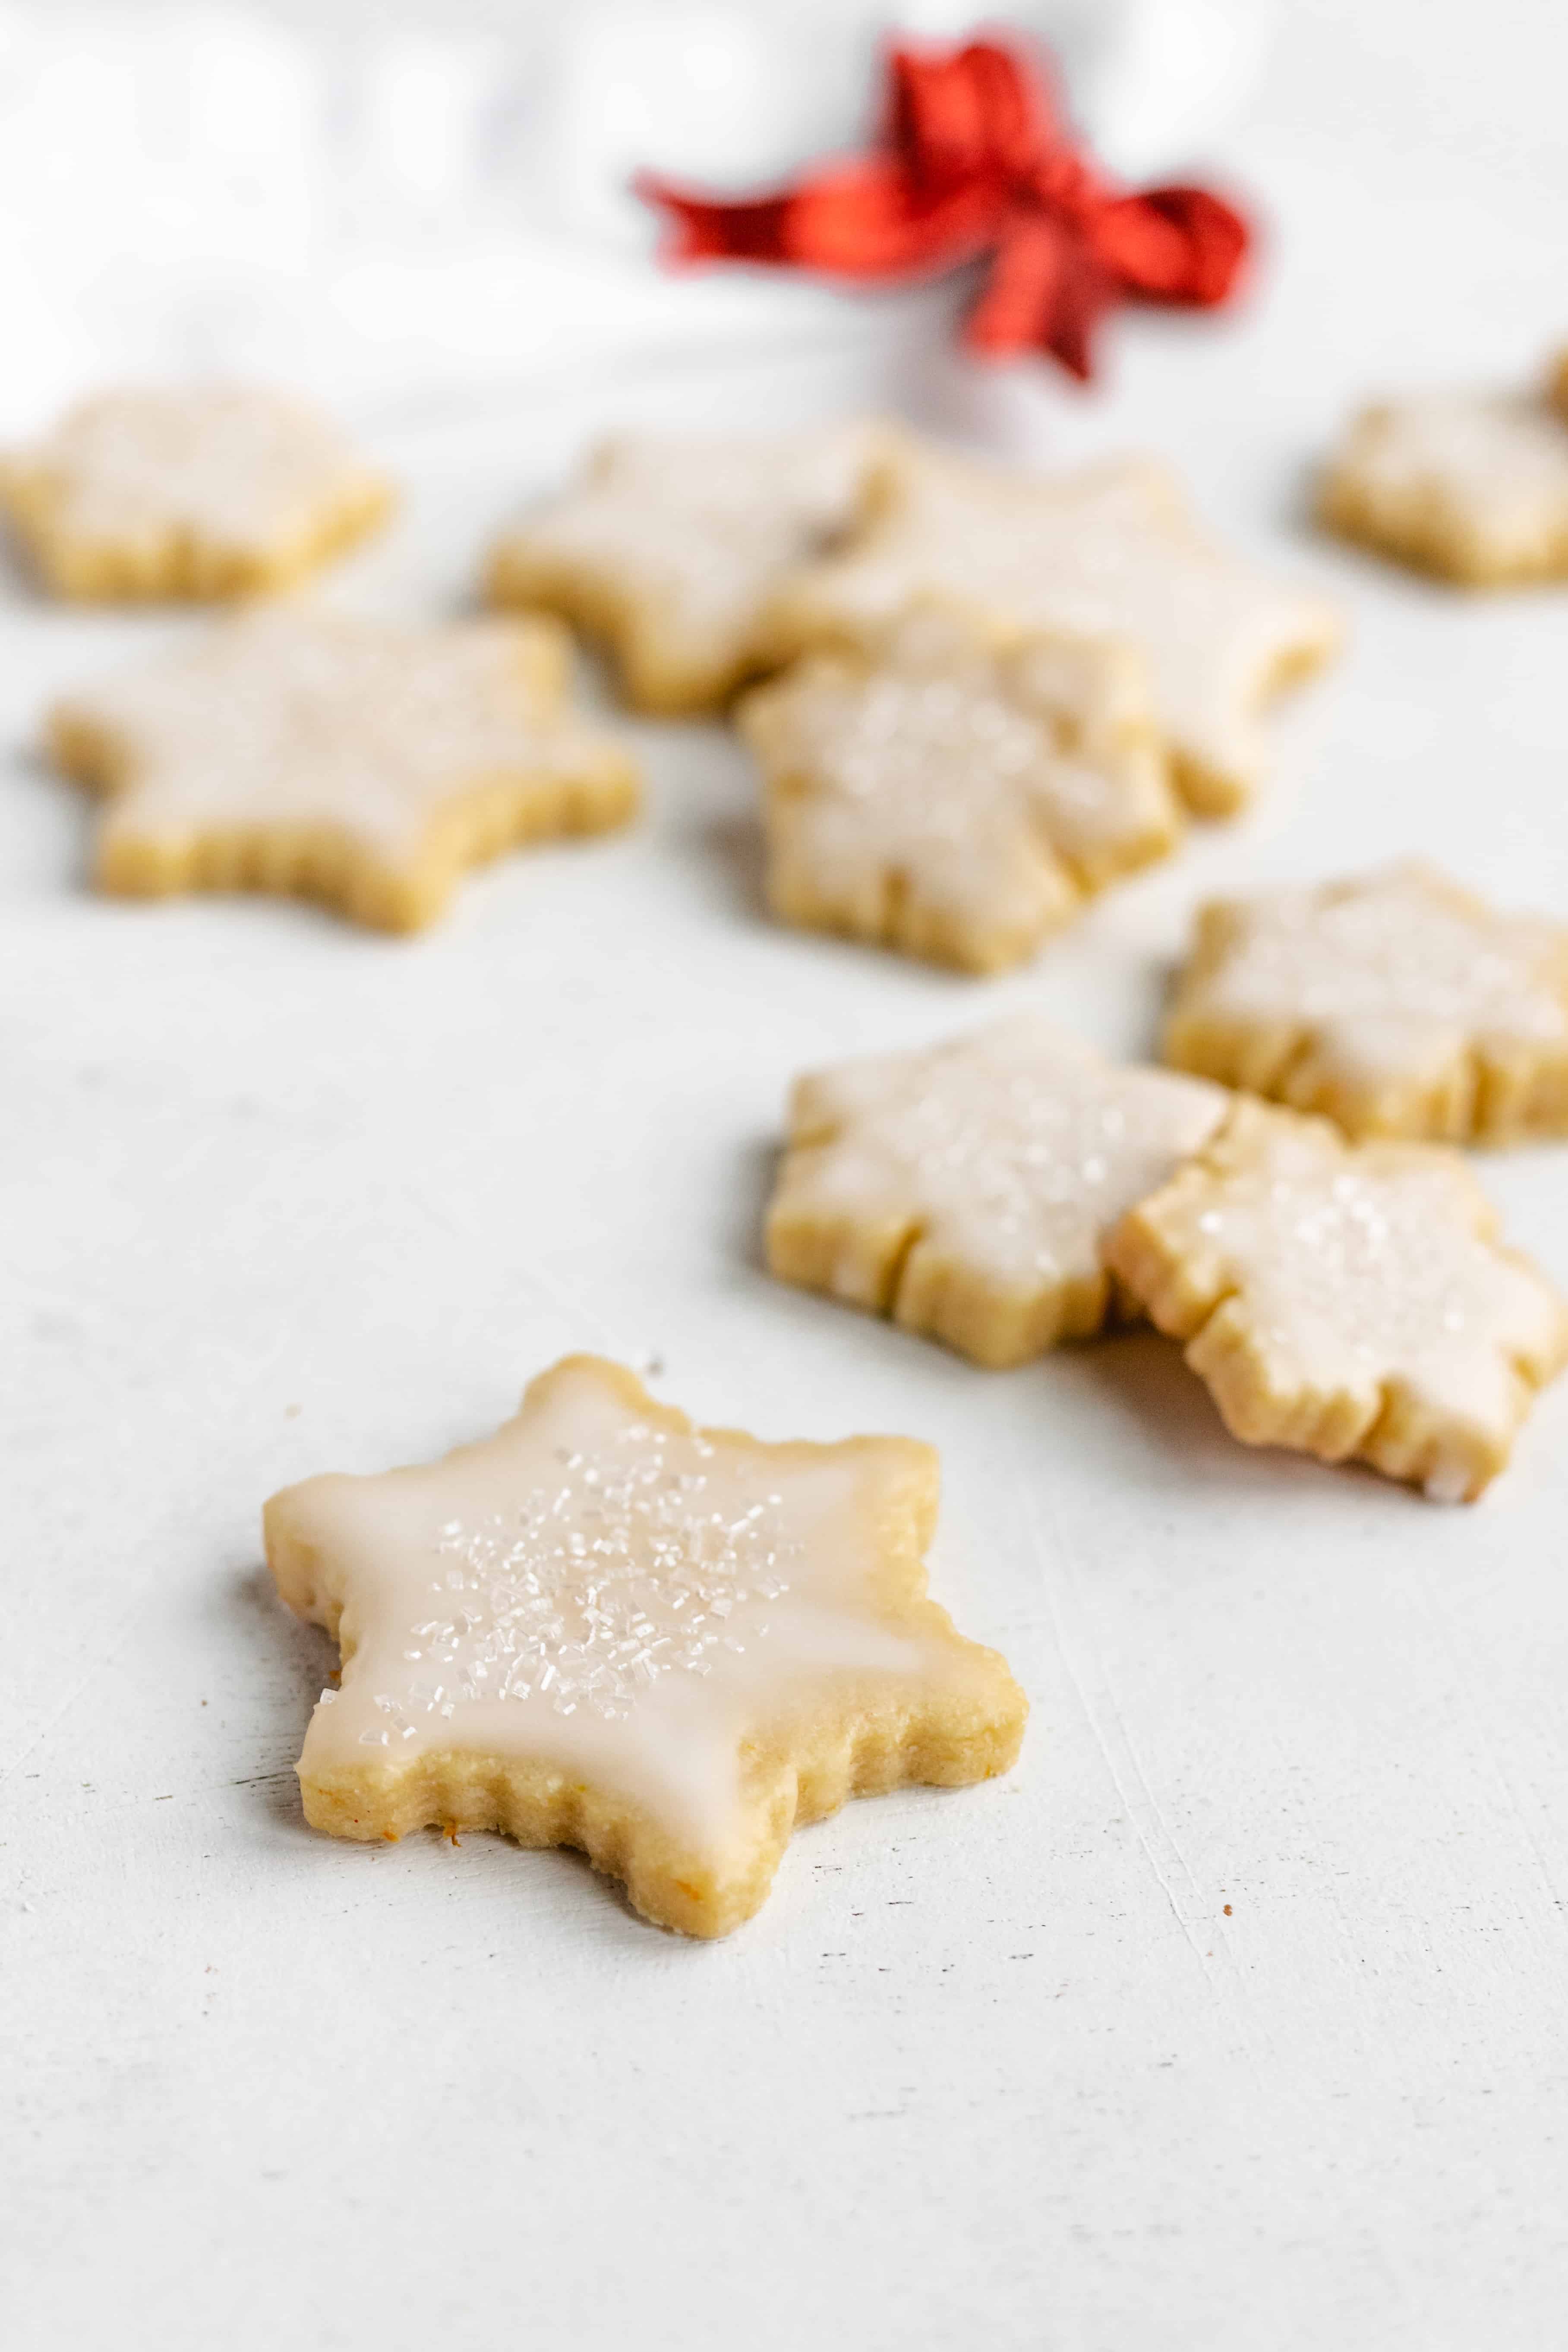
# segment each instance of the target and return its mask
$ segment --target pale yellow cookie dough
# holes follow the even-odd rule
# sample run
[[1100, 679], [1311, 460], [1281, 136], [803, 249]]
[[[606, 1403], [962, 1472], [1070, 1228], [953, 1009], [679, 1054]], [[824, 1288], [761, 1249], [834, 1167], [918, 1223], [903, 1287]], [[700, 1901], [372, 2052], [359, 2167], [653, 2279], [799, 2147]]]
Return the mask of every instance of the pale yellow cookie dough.
[[1431, 867], [1413, 862], [1363, 877], [1215, 902], [1199, 910], [1192, 951], [1179, 976], [1164, 1045], [1171, 1064], [1333, 1118], [1352, 1137], [1413, 1137], [1498, 1144], [1568, 1131], [1568, 926], [1541, 919], [1501, 915]]
[[490, 558], [488, 592], [500, 605], [550, 608], [611, 649], [627, 698], [639, 709], [660, 713], [703, 712], [716, 708], [764, 665], [758, 627], [769, 593], [784, 569], [841, 537], [856, 519], [893, 436], [888, 427], [854, 422], [760, 436], [616, 436], [600, 444], [581, 483], [502, 535]]
[[1182, 824], [1150, 714], [1145, 670], [1131, 648], [1100, 641], [1034, 640], [995, 654], [941, 611], [921, 610], [897, 624], [876, 655], [817, 656], [744, 699], [739, 721], [763, 770], [769, 905], [785, 921], [857, 937], [979, 973], [1018, 963], [1077, 913], [1089, 895], [1173, 849]]
[[1544, 391], [1430, 394], [1376, 403], [1356, 415], [1319, 484], [1319, 514], [1325, 526], [1386, 556], [1461, 585], [1478, 588], [1534, 582], [1568, 575], [1568, 417]]
[[789, 1142], [765, 1222], [766, 1259], [772, 1273], [939, 1339], [988, 1368], [1016, 1366], [1059, 1342], [1099, 1331], [1118, 1305], [1100, 1255], [1103, 1234], [1215, 1129], [1230, 1100], [1221, 1088], [1157, 1070], [1116, 1066], [1037, 1015], [1021, 1014], [932, 1048], [848, 1063], [797, 1080], [790, 1107]]
[[1504, 1466], [1535, 1393], [1568, 1357], [1568, 1307], [1525, 1258], [1496, 1243], [1497, 1215], [1462, 1160], [1448, 1151], [1413, 1144], [1348, 1144], [1329, 1122], [1243, 1100], [1205, 1150], [1125, 1217], [1106, 1243], [1107, 1262], [1163, 1330], [1185, 1343], [1186, 1360], [1208, 1386], [1228, 1430], [1247, 1444], [1291, 1446], [1332, 1462], [1356, 1458], [1443, 1501], [1474, 1500]]
[[461, 871], [527, 841], [616, 827], [635, 814], [641, 792], [637, 769], [623, 748], [565, 707], [571, 646], [559, 624], [545, 620], [403, 625], [280, 604], [216, 625], [196, 643], [56, 704], [47, 723], [50, 750], [63, 771], [107, 796], [94, 856], [98, 886], [113, 893], [153, 898], [196, 890], [258, 890], [314, 898], [369, 926], [396, 931], [418, 929], [444, 911]]
[[1002, 1657], [961, 1637], [926, 1591], [924, 1556], [937, 1518], [938, 1465], [931, 1448], [904, 1438], [859, 1437], [831, 1444], [764, 1443], [736, 1431], [696, 1428], [616, 1364], [574, 1356], [532, 1381], [513, 1421], [432, 1465], [371, 1476], [321, 1475], [272, 1497], [264, 1513], [267, 1556], [283, 1599], [341, 1643], [342, 1687], [322, 1692], [298, 1769], [310, 1822], [352, 1840], [394, 1839], [424, 1826], [501, 1831], [527, 1846], [577, 1845], [651, 1920], [696, 1937], [725, 1935], [763, 1905], [792, 1830], [859, 1797], [917, 1782], [958, 1787], [1005, 1771], [1016, 1757], [1027, 1707]]
[[1201, 536], [1168, 469], [1151, 461], [1129, 461], [1050, 478], [1014, 471], [904, 442], [873, 485], [873, 513], [841, 551], [804, 566], [780, 583], [769, 607], [767, 637], [776, 662], [821, 646], [875, 646], [896, 614], [925, 599], [962, 611], [1002, 645], [1045, 633], [1130, 643], [1148, 665], [1155, 719], [1173, 760], [1176, 783], [1191, 807], [1205, 814], [1228, 814], [1248, 799], [1265, 761], [1258, 713], [1280, 686], [1324, 663], [1339, 646], [1340, 624], [1333, 609], [1310, 592], [1279, 586]]
[[265, 390], [217, 384], [178, 390], [129, 390], [100, 394], [74, 408], [41, 441], [0, 457], [0, 503], [45, 583], [56, 594], [85, 600], [225, 599], [285, 587], [368, 533], [389, 511], [395, 494], [387, 477], [358, 457], [332, 423], [301, 400]]

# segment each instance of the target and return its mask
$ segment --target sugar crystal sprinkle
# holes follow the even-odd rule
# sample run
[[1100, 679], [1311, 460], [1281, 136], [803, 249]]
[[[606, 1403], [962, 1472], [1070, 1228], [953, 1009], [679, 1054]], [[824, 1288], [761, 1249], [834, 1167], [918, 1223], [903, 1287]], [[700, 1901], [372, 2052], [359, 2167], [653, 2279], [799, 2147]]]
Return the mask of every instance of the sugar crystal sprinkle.
[[[1211, 996], [1252, 1016], [1332, 1024], [1396, 1019], [1460, 1026], [1526, 1039], [1556, 1039], [1568, 1028], [1568, 1014], [1552, 966], [1551, 926], [1495, 917], [1451, 901], [1419, 868], [1406, 867], [1350, 884], [1261, 894], [1241, 910], [1242, 928], [1234, 948], [1207, 986]], [[1405, 1033], [1358, 1032], [1336, 1043], [1363, 1055], [1405, 1049]]]
[[837, 1142], [832, 1173], [836, 1198], [863, 1200], [873, 1212], [883, 1197], [913, 1197], [930, 1221], [961, 1220], [967, 1248], [991, 1261], [1040, 1273], [1094, 1265], [1098, 1231], [1164, 1177], [1180, 1149], [1192, 1149], [1215, 1124], [1223, 1105], [1217, 1091], [1172, 1084], [1169, 1073], [1111, 1066], [1029, 1015], [922, 1053], [889, 1059], [874, 1103], [850, 1110]]
[[790, 1591], [787, 1569], [797, 1547], [781, 1534], [782, 1497], [773, 1493], [742, 1509], [726, 1508], [704, 1467], [712, 1445], [637, 1423], [617, 1430], [600, 1457], [563, 1450], [559, 1480], [523, 1496], [510, 1514], [446, 1522], [437, 1538], [430, 1616], [410, 1628], [404, 1656], [416, 1670], [402, 1691], [374, 1696], [385, 1726], [360, 1733], [362, 1744], [385, 1747], [450, 1720], [459, 1704], [540, 1701], [564, 1717], [583, 1709], [609, 1721], [625, 1717], [654, 1685], [675, 1673], [707, 1676], [721, 1654], [740, 1654], [768, 1633], [767, 1608]]

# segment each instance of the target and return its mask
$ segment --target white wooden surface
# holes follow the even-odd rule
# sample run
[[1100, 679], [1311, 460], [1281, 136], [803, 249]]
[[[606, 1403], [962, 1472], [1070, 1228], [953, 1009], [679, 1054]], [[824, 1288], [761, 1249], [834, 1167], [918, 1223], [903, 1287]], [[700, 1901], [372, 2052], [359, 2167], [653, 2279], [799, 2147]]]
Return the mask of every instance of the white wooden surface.
[[[783, 1089], [796, 1066], [1039, 1003], [1113, 1047], [1142, 1049], [1188, 908], [1212, 887], [1424, 848], [1502, 898], [1568, 908], [1568, 594], [1457, 603], [1310, 540], [1298, 524], [1302, 467], [1364, 386], [1523, 367], [1568, 320], [1555, 12], [1342, 5], [1294, 14], [1267, 95], [1231, 161], [1279, 224], [1267, 289], [1228, 331], [1129, 326], [1104, 398], [964, 382], [912, 311], [901, 390], [924, 414], [1046, 457], [1144, 442], [1173, 452], [1232, 538], [1339, 589], [1354, 618], [1353, 652], [1281, 727], [1278, 776], [1257, 815], [1117, 897], [1030, 972], [985, 987], [771, 929], [758, 915], [747, 773], [716, 731], [650, 729], [651, 820], [620, 842], [516, 859], [472, 886], [447, 927], [407, 946], [268, 904], [113, 907], [79, 887], [88, 817], [27, 751], [44, 695], [188, 624], [61, 614], [11, 586], [0, 614], [0, 1102], [7, 1425], [0, 1740], [4, 1789], [5, 2299], [15, 2347], [328, 2348], [1002, 2347], [1032, 2352], [1558, 2347], [1564, 2257], [1568, 1383], [1536, 1415], [1517, 1468], [1479, 1510], [1442, 1513], [1369, 1477], [1237, 1449], [1164, 1343], [1133, 1336], [1000, 1378], [764, 1279], [753, 1246]], [[941, 1445], [948, 1481], [935, 1582], [965, 1629], [1005, 1646], [1035, 1704], [1022, 1767], [994, 1788], [868, 1803], [799, 1837], [762, 1918], [715, 1948], [647, 1930], [574, 1858], [426, 1838], [359, 1851], [302, 1829], [289, 1769], [327, 1652], [274, 1605], [258, 1561], [258, 1503], [310, 1470], [416, 1459], [495, 1423], [531, 1369], [581, 1345], [662, 1364], [666, 1393], [773, 1435], [904, 1429]], [[491, 522], [605, 417], [802, 416], [880, 392], [889, 338], [768, 369], [559, 385], [474, 419], [384, 421], [377, 437], [413, 492], [396, 540], [341, 576], [341, 593], [418, 609], [459, 596]], [[1568, 1281], [1564, 1150], [1487, 1161], [1515, 1235]]]

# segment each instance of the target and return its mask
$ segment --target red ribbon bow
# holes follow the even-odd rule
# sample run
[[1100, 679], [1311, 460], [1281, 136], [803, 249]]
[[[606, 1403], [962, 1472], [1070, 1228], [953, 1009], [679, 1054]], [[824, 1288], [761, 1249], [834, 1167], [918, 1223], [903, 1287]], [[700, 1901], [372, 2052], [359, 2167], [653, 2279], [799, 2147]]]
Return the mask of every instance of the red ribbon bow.
[[1100, 316], [1123, 299], [1209, 309], [1229, 296], [1249, 244], [1249, 226], [1236, 210], [1205, 189], [1178, 184], [1124, 194], [1070, 140], [1047, 79], [1006, 47], [981, 40], [955, 49], [891, 48], [887, 121], [870, 154], [826, 163], [777, 194], [735, 202], [705, 200], [643, 173], [637, 192], [667, 215], [676, 233], [666, 257], [681, 265], [727, 258], [872, 282], [940, 271], [989, 251], [990, 271], [964, 330], [969, 346], [994, 357], [1036, 348], [1049, 352], [1081, 381], [1091, 375], [1090, 335]]

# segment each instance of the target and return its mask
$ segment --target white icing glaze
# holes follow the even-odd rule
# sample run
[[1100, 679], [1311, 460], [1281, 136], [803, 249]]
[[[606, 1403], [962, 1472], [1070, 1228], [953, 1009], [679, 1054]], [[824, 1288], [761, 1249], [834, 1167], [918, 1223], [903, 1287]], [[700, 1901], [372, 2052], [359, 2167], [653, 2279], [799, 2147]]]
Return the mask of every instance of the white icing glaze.
[[739, 1798], [739, 1748], [746, 1734], [825, 1675], [914, 1675], [933, 1663], [927, 1643], [878, 1621], [870, 1591], [877, 1544], [861, 1452], [774, 1448], [725, 1433], [681, 1434], [640, 1415], [588, 1364], [554, 1374], [497, 1435], [430, 1466], [371, 1478], [319, 1478], [290, 1498], [343, 1604], [342, 1691], [324, 1693], [307, 1736], [300, 1769], [308, 1775], [363, 1763], [401, 1765], [435, 1750], [533, 1759], [595, 1779], [701, 1838], [725, 1834]]
[[125, 774], [106, 824], [131, 835], [176, 833], [210, 824], [340, 822], [391, 859], [416, 852], [432, 815], [464, 788], [518, 776], [571, 775], [604, 754], [604, 743], [562, 709], [552, 641], [527, 624], [489, 621], [436, 626], [404, 626], [287, 604], [257, 609], [138, 672], [66, 698], [68, 719], [87, 723], [114, 744]]
[[908, 631], [879, 666], [864, 673], [837, 663], [807, 663], [759, 699], [752, 737], [770, 773], [791, 786], [780, 817], [804, 833], [805, 850], [826, 892], [894, 869], [915, 879], [921, 897], [981, 923], [1050, 914], [1057, 900], [1071, 904], [1058, 859], [1081, 881], [1141, 859], [1174, 826], [1172, 803], [1153, 740], [1142, 726], [1135, 662], [1119, 648], [1061, 645], [1026, 656], [995, 658]]
[[1550, 1044], [1568, 1036], [1568, 929], [1543, 921], [1492, 916], [1428, 870], [1412, 864], [1351, 882], [1262, 893], [1228, 909], [1236, 928], [1221, 959], [1183, 992], [1182, 1011], [1185, 1016], [1210, 1014], [1261, 1026], [1288, 1024], [1310, 1028], [1325, 1058], [1350, 1077], [1379, 1081], [1439, 1071], [1473, 1039], [1519, 1045]]
[[584, 484], [521, 524], [500, 542], [501, 560], [513, 548], [524, 561], [544, 558], [601, 578], [613, 593], [630, 594], [654, 607], [664, 628], [727, 644], [749, 635], [766, 590], [782, 569], [819, 550], [847, 527], [857, 509], [878, 440], [877, 427], [851, 425], [756, 437], [618, 436], [601, 445]]
[[16, 464], [23, 473], [48, 481], [56, 527], [86, 542], [118, 543], [184, 528], [215, 546], [248, 550], [310, 529], [322, 510], [358, 498], [379, 480], [354, 455], [332, 423], [299, 400], [260, 390], [215, 384], [179, 391], [128, 391], [98, 395], [69, 413], [47, 438], [20, 453]]
[[1377, 404], [1356, 418], [1335, 469], [1371, 508], [1393, 518], [1434, 506], [1472, 531], [1492, 557], [1501, 562], [1559, 537], [1568, 529], [1568, 431], [1563, 416], [1542, 397], [1532, 394], [1440, 393]]
[[832, 1138], [812, 1159], [805, 1196], [815, 1206], [870, 1219], [914, 1212], [928, 1236], [977, 1270], [1011, 1281], [1085, 1279], [1099, 1272], [1100, 1237], [1128, 1209], [1161, 1184], [1215, 1130], [1230, 1099], [1220, 1087], [1159, 1070], [1117, 1067], [1037, 1015], [1025, 1013], [931, 1050], [847, 1065], [803, 1082], [796, 1103], [796, 1140]]
[[1478, 1198], [1462, 1167], [1443, 1154], [1409, 1148], [1345, 1146], [1321, 1122], [1267, 1116], [1257, 1122], [1263, 1142], [1252, 1165], [1234, 1164], [1184, 1208], [1194, 1248], [1213, 1260], [1226, 1289], [1236, 1289], [1258, 1343], [1281, 1364], [1280, 1385], [1301, 1385], [1325, 1396], [1396, 1377], [1434, 1416], [1456, 1417], [1489, 1429], [1504, 1446], [1520, 1416], [1514, 1358], [1548, 1366], [1556, 1360], [1562, 1311], [1546, 1284], [1530, 1268], [1496, 1249], [1478, 1229]]
[[1175, 488], [1161, 469], [1139, 462], [1049, 479], [988, 472], [976, 466], [924, 456], [906, 461], [889, 512], [847, 555], [801, 578], [801, 606], [863, 631], [922, 597], [952, 602], [1008, 630], [1123, 640], [1148, 662], [1157, 718], [1173, 744], [1207, 769], [1245, 777], [1258, 762], [1253, 712], [1282, 667], [1327, 654], [1338, 635], [1334, 616], [1317, 597], [1281, 589], [1199, 538], [1182, 514]]

